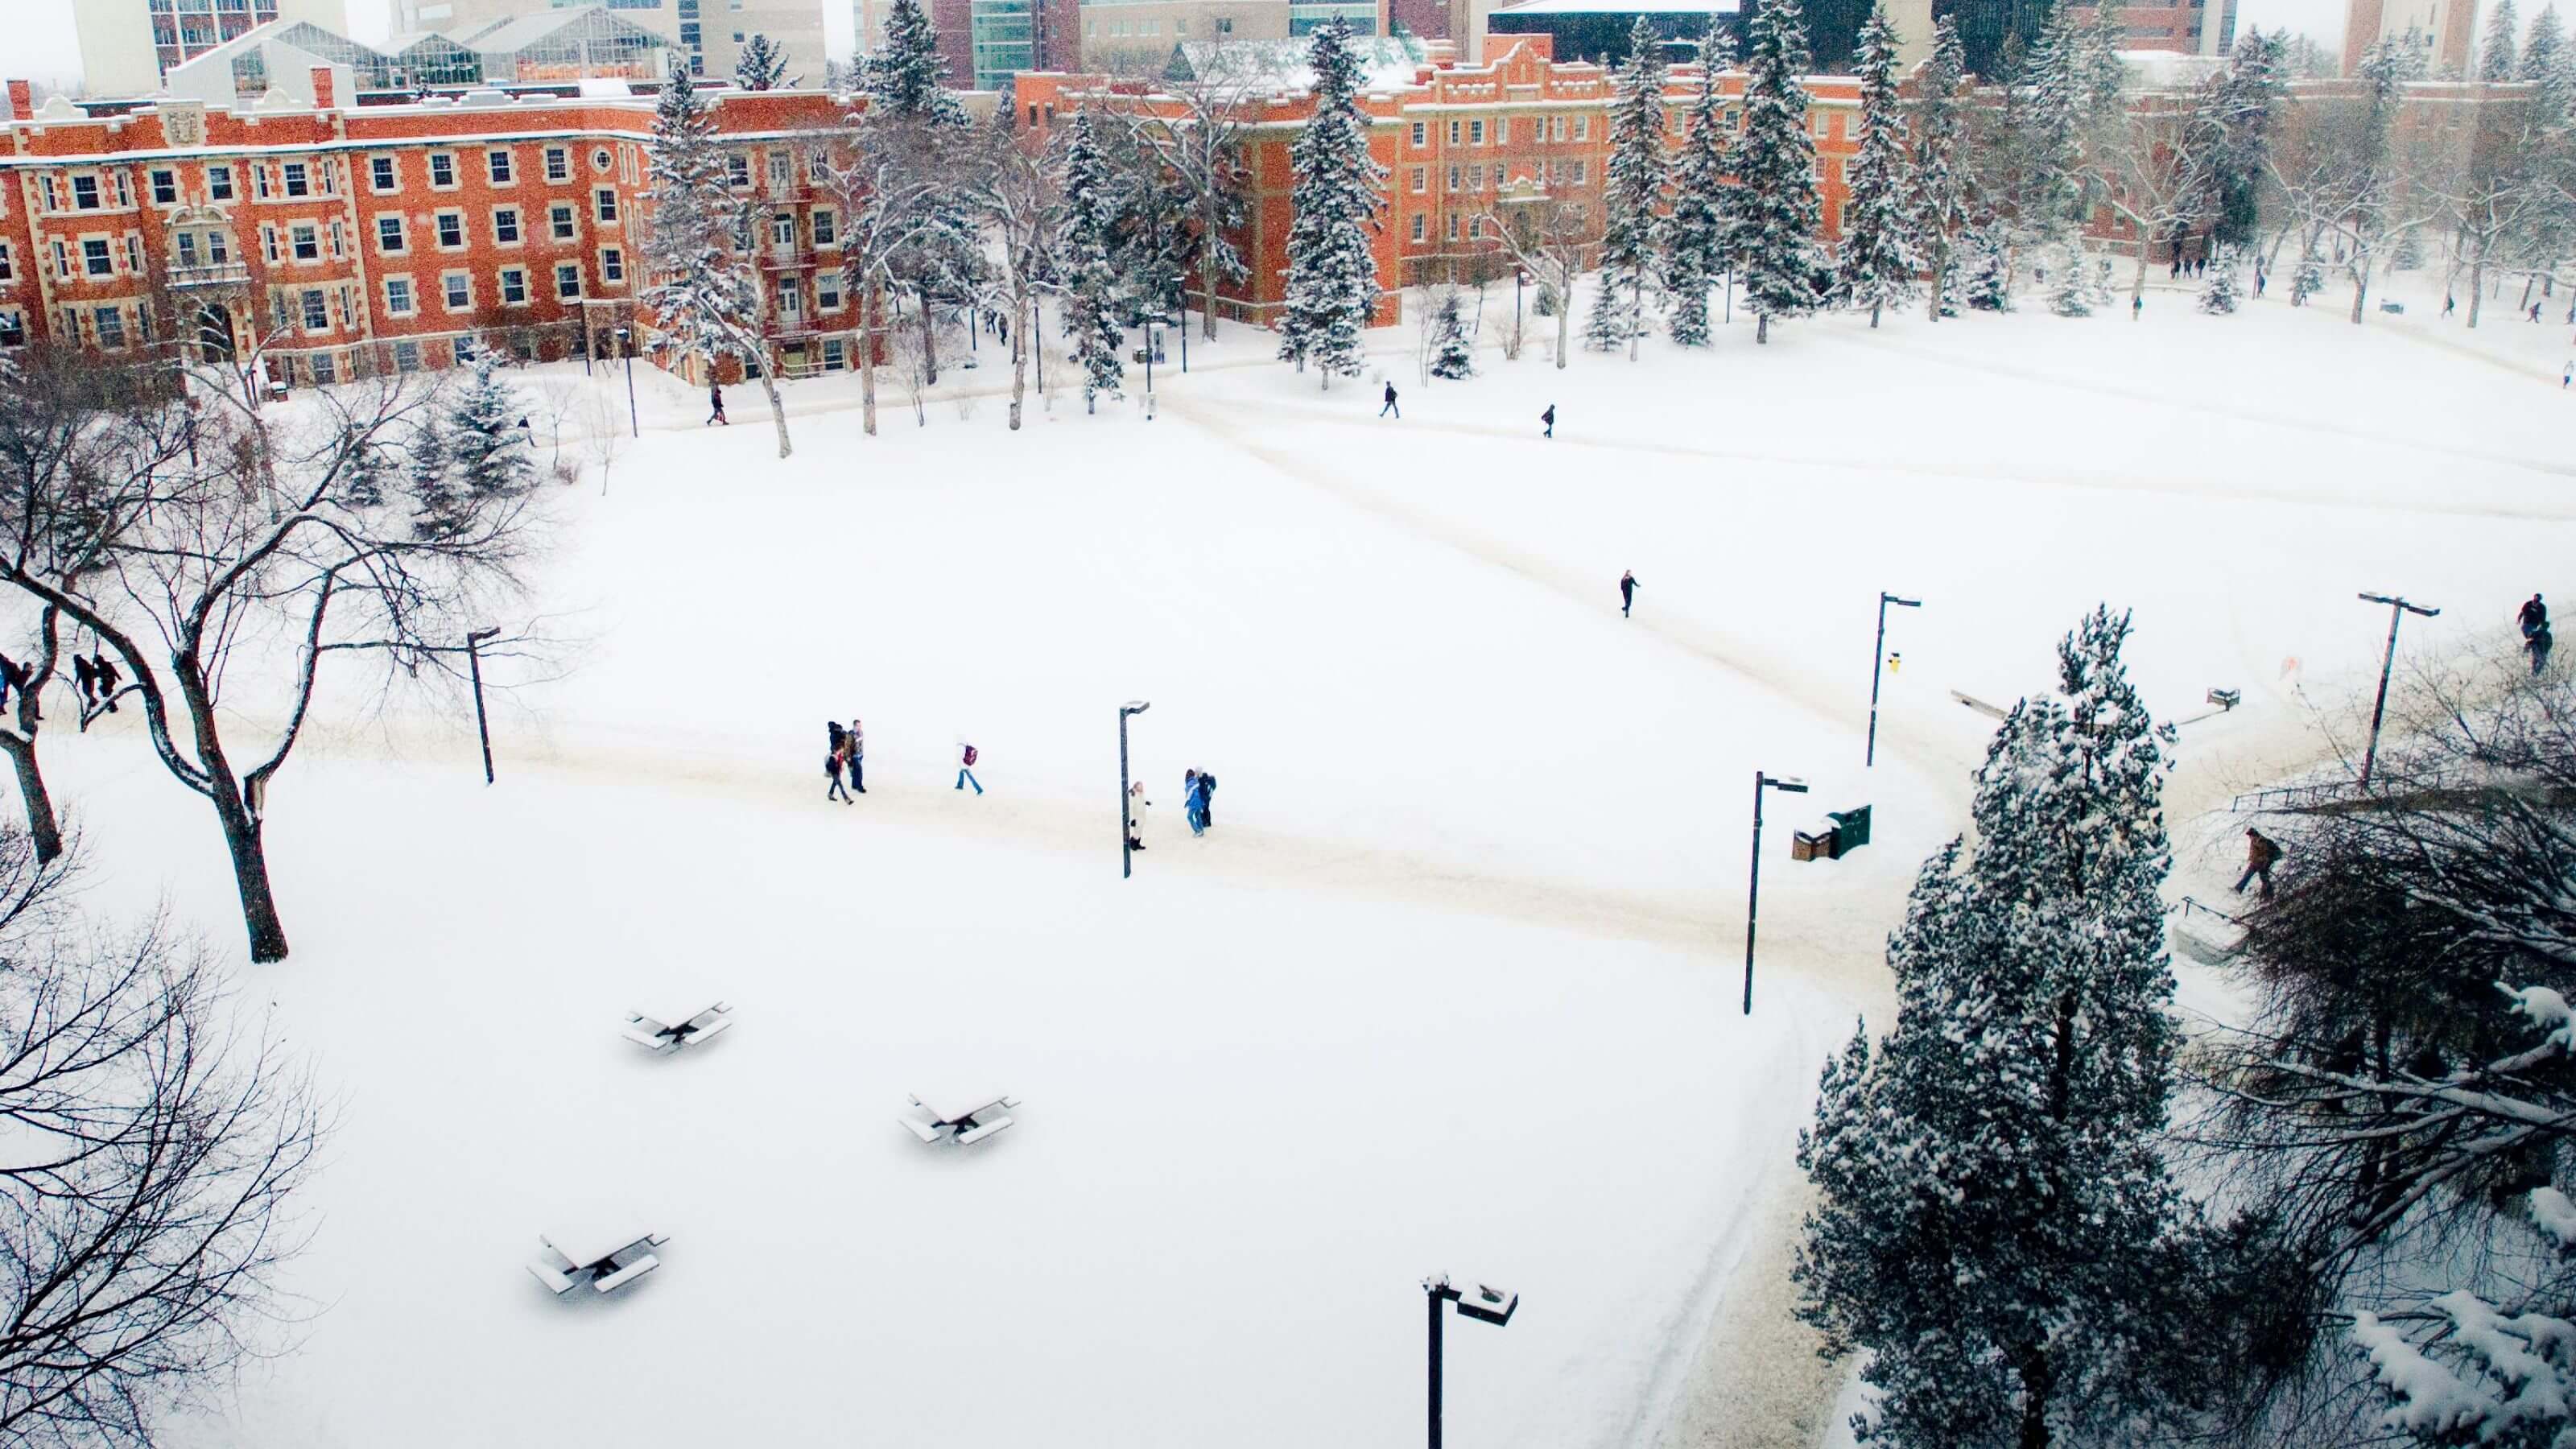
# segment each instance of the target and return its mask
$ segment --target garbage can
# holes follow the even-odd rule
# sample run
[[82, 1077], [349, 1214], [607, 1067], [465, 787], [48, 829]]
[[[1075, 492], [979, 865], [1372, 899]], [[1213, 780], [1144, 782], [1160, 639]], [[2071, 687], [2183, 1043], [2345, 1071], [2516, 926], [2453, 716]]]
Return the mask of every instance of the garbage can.
[[1864, 805], [1849, 811], [1829, 812], [1829, 817], [1836, 823], [1833, 833], [1835, 842], [1834, 858], [1869, 843], [1871, 836], [1871, 806]]

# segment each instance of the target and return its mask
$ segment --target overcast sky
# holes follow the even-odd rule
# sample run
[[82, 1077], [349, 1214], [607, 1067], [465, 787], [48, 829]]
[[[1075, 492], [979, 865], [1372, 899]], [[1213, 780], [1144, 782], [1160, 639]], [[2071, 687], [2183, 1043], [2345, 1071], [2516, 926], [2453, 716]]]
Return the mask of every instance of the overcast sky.
[[[72, 0], [0, 0], [0, 10], [8, 13], [9, 35], [0, 48], [0, 73], [68, 84], [79, 78], [79, 60], [72, 22]], [[2339, 42], [2347, 0], [2240, 0], [2239, 25], [2300, 30], [2331, 46]], [[381, 40], [390, 28], [390, 0], [349, 0], [352, 39]], [[849, 45], [850, 7], [845, 4], [822, 5], [830, 45], [836, 54]]]

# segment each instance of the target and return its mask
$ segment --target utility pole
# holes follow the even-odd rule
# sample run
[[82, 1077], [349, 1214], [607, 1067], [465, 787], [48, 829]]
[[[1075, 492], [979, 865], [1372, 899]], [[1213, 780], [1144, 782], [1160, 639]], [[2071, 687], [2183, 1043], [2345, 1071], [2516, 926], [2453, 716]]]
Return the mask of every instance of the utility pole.
[[1874, 747], [1882, 669], [1884, 664], [1885, 617], [1888, 605], [1892, 603], [1905, 608], [1919, 608], [1922, 601], [1906, 599], [1881, 590], [1879, 597], [1876, 640], [1873, 651], [1873, 677], [1867, 743], [1865, 749], [1865, 768], [1874, 767]]
[[2364, 766], [2360, 778], [2360, 787], [2367, 791], [2375, 766], [2375, 757], [2381, 731], [2399, 627], [2405, 614], [2412, 613], [2429, 618], [2439, 615], [2440, 609], [2417, 606], [2399, 597], [2362, 593], [2357, 596], [2364, 602], [2389, 605], [2392, 609], [2391, 621], [2371, 725]]
[[484, 769], [487, 786], [495, 782], [486, 711], [479, 665], [479, 643], [500, 633], [496, 626], [469, 632], [466, 639], [469, 655], [469, 664], [475, 702]]
[[1801, 777], [1770, 777], [1757, 769], [1753, 799], [1752, 846], [1748, 896], [1748, 913], [1745, 957], [1743, 1013], [1749, 1017], [1752, 1004], [1756, 920], [1758, 915], [1759, 845], [1763, 823], [1762, 808], [1764, 788], [1772, 788], [1788, 793], [1807, 793], [1809, 787]]
[[1129, 701], [1119, 709], [1118, 720], [1120, 772], [1119, 794], [1121, 822], [1122, 879], [1132, 878], [1132, 850], [1133, 830], [1129, 788], [1130, 782], [1127, 720], [1132, 716], [1144, 713], [1150, 706], [1150, 701]]

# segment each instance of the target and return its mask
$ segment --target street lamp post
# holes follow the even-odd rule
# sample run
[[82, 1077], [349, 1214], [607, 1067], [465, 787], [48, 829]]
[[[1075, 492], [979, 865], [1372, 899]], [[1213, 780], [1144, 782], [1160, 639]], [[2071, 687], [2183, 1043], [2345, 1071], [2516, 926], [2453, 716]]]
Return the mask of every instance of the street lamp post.
[[2426, 617], [2438, 616], [2440, 609], [2417, 606], [2399, 597], [2364, 593], [2357, 595], [2361, 601], [2392, 606], [2392, 614], [2381, 678], [2379, 682], [2364, 765], [2360, 778], [2360, 786], [2367, 790], [2373, 773], [2399, 627], [2405, 614], [2412, 613]]
[[496, 626], [469, 632], [466, 638], [484, 768], [487, 786], [495, 782], [488, 728], [479, 663], [479, 643], [500, 633]]
[[1121, 778], [1120, 786], [1122, 879], [1132, 877], [1132, 821], [1129, 786], [1128, 718], [1145, 712], [1150, 706], [1150, 701], [1136, 700], [1121, 706], [1118, 719], [1120, 768]]
[[1807, 793], [1809, 787], [1801, 777], [1771, 777], [1757, 769], [1753, 797], [1752, 847], [1748, 897], [1748, 914], [1745, 959], [1743, 1011], [1748, 1017], [1751, 1011], [1756, 927], [1758, 911], [1759, 847], [1763, 821], [1762, 809], [1764, 788], [1772, 788], [1788, 793]]
[[1874, 767], [1874, 747], [1882, 669], [1884, 661], [1885, 615], [1886, 607], [1892, 603], [1905, 608], [1919, 608], [1922, 601], [1906, 599], [1881, 590], [1879, 597], [1876, 640], [1873, 652], [1873, 679], [1867, 742], [1865, 749], [1865, 768]]
[[1453, 1286], [1445, 1272], [1423, 1280], [1428, 1306], [1428, 1449], [1440, 1449], [1442, 1441], [1443, 1352], [1443, 1302], [1455, 1302], [1461, 1315], [1501, 1326], [1506, 1325], [1516, 1310], [1518, 1294], [1479, 1283], [1471, 1293]]
[[616, 335], [625, 358], [625, 369], [630, 401], [630, 429], [632, 437], [640, 438], [640, 420], [636, 405], [633, 366], [634, 349], [631, 328], [622, 326], [616, 330]]

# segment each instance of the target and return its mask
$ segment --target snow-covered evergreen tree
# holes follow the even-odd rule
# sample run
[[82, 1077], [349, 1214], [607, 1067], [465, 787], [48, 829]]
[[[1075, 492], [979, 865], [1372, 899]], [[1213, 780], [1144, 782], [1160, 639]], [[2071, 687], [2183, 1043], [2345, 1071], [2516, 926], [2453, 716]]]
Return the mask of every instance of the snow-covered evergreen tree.
[[893, 0], [886, 14], [883, 44], [860, 61], [871, 105], [895, 117], [922, 118], [960, 126], [972, 124], [960, 101], [945, 85], [945, 65], [939, 54], [932, 24], [920, 0]]
[[1863, 1442], [1907, 1449], [2153, 1441], [2191, 1388], [2192, 1287], [2204, 1258], [2197, 1219], [2172, 1185], [2159, 1151], [2178, 1046], [2160, 886], [2170, 861], [2160, 806], [2173, 732], [2152, 722], [2120, 660], [2129, 620], [2097, 609], [2060, 646], [2058, 691], [2016, 706], [1992, 742], [1973, 795], [1974, 847], [1955, 839], [1923, 866], [1887, 955], [1897, 986], [1897, 1021], [1875, 1053], [1862, 1030], [1825, 1067], [1814, 1127], [1800, 1136], [1799, 1161], [1818, 1191], [1795, 1269], [1801, 1316], [1824, 1333], [1827, 1352], [1869, 1351], [1863, 1375], [1881, 1394]]
[[785, 81], [786, 57], [783, 49], [763, 34], [754, 33], [746, 42], [738, 58], [734, 76], [736, 85], [746, 91], [767, 91], [777, 88]]
[[1634, 361], [1638, 342], [1647, 329], [1648, 285], [1655, 271], [1661, 237], [1669, 164], [1664, 138], [1667, 122], [1662, 41], [1642, 14], [1632, 24], [1628, 55], [1615, 72], [1603, 197], [1604, 227], [1600, 253], [1599, 290], [1585, 339], [1592, 350], [1609, 351], [1626, 342]]
[[[735, 250], [734, 240], [750, 226], [744, 203], [731, 194], [724, 154], [715, 140], [712, 118], [697, 98], [693, 79], [682, 71], [669, 77], [662, 90], [647, 151], [650, 212], [642, 246], [648, 282], [639, 300], [654, 317], [653, 349], [703, 360], [712, 376], [731, 358], [751, 364], [764, 358], [760, 295], [751, 259]], [[767, 367], [761, 379], [770, 402], [782, 459], [792, 452], [784, 415]]]
[[1986, 221], [1960, 234], [1960, 263], [1965, 275], [1962, 291], [1967, 305], [1972, 309], [1999, 312], [2013, 311], [2009, 241], [1998, 223]]
[[2097, 289], [2088, 260], [2078, 240], [2069, 233], [2047, 250], [2045, 263], [2047, 292], [2051, 311], [2060, 317], [2082, 317], [2091, 315], [2097, 303]]
[[1965, 122], [1960, 93], [1965, 74], [1964, 48], [1954, 23], [1947, 15], [1936, 22], [1932, 55], [1920, 71], [1913, 165], [1915, 206], [1912, 215], [1917, 250], [1930, 276], [1930, 317], [1957, 315], [1958, 234], [1966, 222]]
[[2083, 125], [2089, 128], [2117, 118], [2121, 108], [2120, 93], [2127, 71], [2120, 51], [2124, 37], [2121, 6], [2100, 0], [2081, 30], [2081, 69], [2083, 100]]
[[1800, 80], [1811, 62], [1798, 0], [1768, 0], [1758, 8], [1750, 27], [1743, 128], [1733, 152], [1738, 183], [1728, 248], [1743, 272], [1747, 302], [1757, 317], [1757, 344], [1766, 342], [1771, 319], [1804, 316], [1820, 305], [1819, 281], [1830, 273], [1821, 245], [1822, 216], [1808, 116], [1809, 98]]
[[1433, 358], [1429, 369], [1431, 376], [1448, 380], [1461, 380], [1474, 375], [1473, 341], [1467, 328], [1461, 296], [1454, 287], [1445, 291], [1439, 302], [1433, 325]]
[[521, 425], [527, 416], [524, 399], [503, 379], [494, 360], [486, 356], [476, 367], [449, 407], [444, 434], [452, 478], [472, 498], [524, 492], [534, 479], [535, 468], [529, 431]]
[[2207, 266], [2207, 274], [2196, 303], [2200, 311], [2214, 315], [2232, 314], [2239, 307], [2241, 291], [2237, 276], [2238, 254], [2232, 245], [2221, 243], [2214, 247]]
[[2294, 306], [2303, 305], [2307, 299], [2321, 293], [2325, 286], [2325, 275], [2322, 259], [2312, 247], [2303, 251], [2295, 266], [2291, 284], [2291, 299]]
[[2082, 133], [2088, 104], [2086, 41], [2070, 7], [2053, 7], [2027, 58], [2015, 118], [2022, 133], [2015, 138], [2023, 175], [2014, 207], [2017, 229], [2025, 244], [2037, 249], [2053, 245], [2074, 226], [2081, 192]]
[[1384, 169], [1370, 156], [1366, 125], [1356, 101], [1362, 72], [1347, 23], [1335, 17], [1313, 33], [1308, 62], [1314, 74], [1315, 112], [1291, 144], [1293, 218], [1287, 242], [1288, 269], [1280, 327], [1280, 358], [1317, 366], [1326, 390], [1333, 375], [1358, 376], [1363, 366], [1360, 341], [1382, 290], [1369, 235], [1379, 205]]
[[1717, 80], [1731, 58], [1724, 33], [1712, 16], [1701, 50], [1701, 77], [1693, 97], [1687, 131], [1674, 167], [1671, 208], [1663, 232], [1662, 286], [1670, 300], [1669, 336], [1683, 346], [1706, 346], [1709, 340], [1708, 294], [1725, 265], [1728, 138], [1718, 101]]
[[1906, 126], [1899, 107], [1896, 70], [1899, 36], [1887, 19], [1883, 3], [1874, 6], [1859, 35], [1856, 69], [1860, 85], [1859, 137], [1856, 151], [1846, 170], [1848, 192], [1843, 209], [1837, 284], [1844, 305], [1868, 310], [1873, 328], [1879, 324], [1882, 308], [1902, 307], [1916, 295], [1917, 275], [1923, 263], [1916, 241], [1918, 192], [1908, 160]]
[[424, 413], [405, 439], [407, 488], [413, 507], [413, 531], [424, 537], [435, 536], [451, 528], [461, 511], [462, 495], [452, 479], [452, 462], [446, 436], [447, 421], [443, 415], [435, 411]]
[[2553, 0], [2534, 16], [2517, 64], [2516, 77], [2535, 86], [2530, 117], [2537, 128], [2561, 127], [2576, 117], [2576, 52], [2572, 52]]
[[[394, 480], [394, 469], [385, 449], [373, 435], [350, 437], [350, 462], [342, 492], [342, 499], [351, 506], [365, 508], [382, 504], [390, 493]], [[0, 372], [0, 380], [5, 380], [6, 372]]]
[[2518, 21], [2514, 0], [2494, 0], [2477, 58], [2476, 78], [2483, 82], [2495, 83], [2513, 80], [2516, 73], [2516, 32]]
[[2253, 245], [2259, 228], [2259, 203], [2268, 168], [2274, 122], [2285, 94], [2282, 40], [2250, 29], [2238, 42], [2226, 70], [2205, 88], [2196, 103], [2195, 132], [2189, 143], [2207, 153], [2206, 169], [2216, 240], [2242, 246]]
[[1120, 282], [1111, 261], [1112, 234], [1121, 200], [1118, 185], [1101, 146], [1091, 110], [1078, 110], [1067, 130], [1067, 142], [1060, 162], [1058, 191], [1065, 197], [1056, 253], [1065, 305], [1065, 325], [1074, 342], [1074, 360], [1083, 371], [1086, 412], [1095, 411], [1097, 395], [1121, 396], [1123, 333], [1118, 321]]

